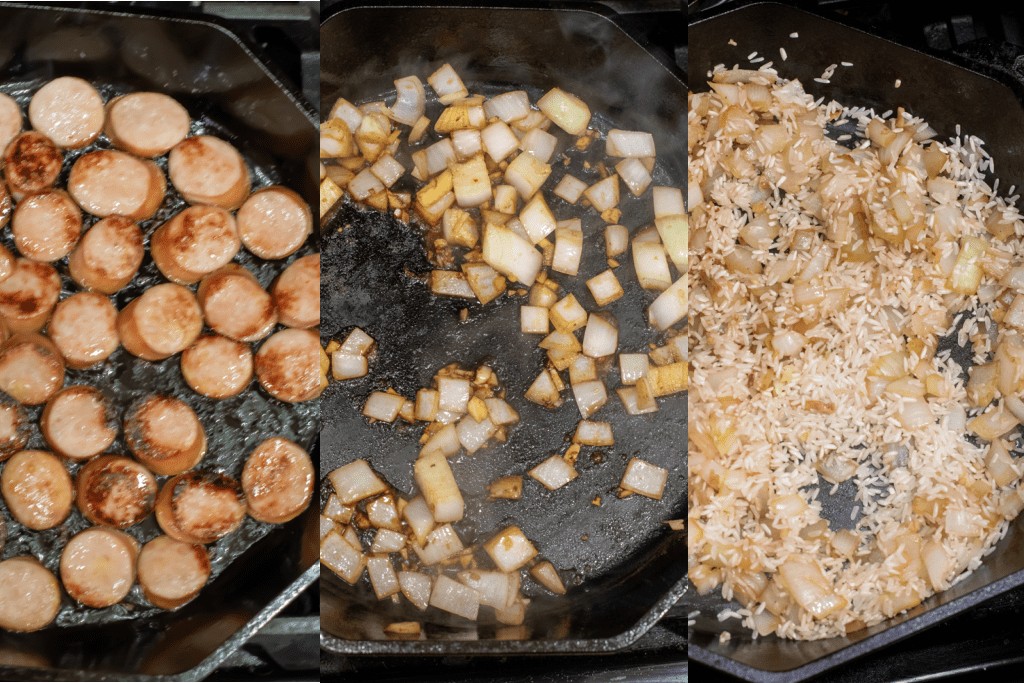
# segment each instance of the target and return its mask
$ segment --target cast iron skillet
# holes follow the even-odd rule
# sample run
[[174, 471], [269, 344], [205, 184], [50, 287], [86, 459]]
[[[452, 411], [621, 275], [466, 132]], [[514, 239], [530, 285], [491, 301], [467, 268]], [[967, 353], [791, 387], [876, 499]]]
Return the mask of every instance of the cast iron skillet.
[[[746, 56], [755, 50], [775, 63], [782, 76], [799, 79], [809, 92], [853, 106], [873, 106], [878, 114], [902, 105], [911, 113], [926, 118], [944, 140], [955, 133], [956, 123], [967, 133], [982, 137], [994, 158], [1001, 187], [1024, 186], [1024, 94], [997, 80], [808, 13], [775, 3], [756, 3], [690, 24], [690, 84], [703, 84], [714, 64], [747, 64]], [[1019, 519], [1012, 524], [1009, 533], [979, 569], [966, 580], [904, 614], [843, 638], [804, 642], [782, 640], [774, 637], [753, 639], [733, 620], [718, 622], [714, 615], [727, 604], [717, 592], [699, 598], [690, 585], [684, 608], [702, 612], [689, 631], [689, 657], [750, 681], [799, 681], [861, 655], [886, 646], [979, 603], [993, 595], [1024, 584], [1024, 523]], [[847, 482], [834, 497], [822, 494], [823, 513], [834, 525], [849, 526], [854, 486]], [[854, 63], [852, 68], [839, 67], [828, 86], [813, 81], [828, 65], [845, 61]], [[966, 371], [971, 359], [949, 339], [944, 344]], [[717, 639], [723, 629], [730, 631], [731, 639], [723, 645]], [[788, 61], [779, 61], [779, 46], [787, 49]]]
[[[6, 6], [0, 8], [0, 85], [22, 103], [44, 82], [59, 75], [77, 75], [97, 85], [106, 97], [130, 90], [158, 90], [174, 96], [188, 108], [195, 122], [193, 132], [208, 131], [227, 138], [240, 148], [252, 167], [256, 184], [283, 183], [301, 192], [312, 205], [317, 183], [307, 159], [315, 134], [314, 117], [257, 60], [236, 37], [212, 23], [104, 12]], [[149, 609], [136, 588], [122, 604], [105, 610], [83, 610], [66, 599], [56, 624], [32, 635], [0, 634], [0, 673], [3, 677], [64, 679], [202, 678], [319, 575], [311, 540], [315, 511], [277, 529], [247, 520], [240, 531], [211, 546], [216, 577], [194, 602], [176, 613]], [[208, 434], [209, 448], [204, 462], [238, 477], [245, 454], [266, 434], [279, 433], [314, 447], [319, 413], [316, 403], [291, 407], [252, 389], [237, 398], [215, 403], [189, 391], [181, 380], [177, 357], [158, 363], [144, 363], [120, 350], [98, 369], [68, 373], [67, 384], [96, 384], [119, 411], [137, 397], [155, 390], [181, 396], [198, 411]], [[76, 510], [60, 528], [33, 534], [22, 533], [8, 518], [9, 535], [4, 557], [32, 553], [53, 569], [66, 539], [86, 525]], [[160, 279], [148, 257], [137, 280], [116, 298], [120, 306]], [[141, 223], [146, 235], [182, 205], [172, 191], [155, 219]], [[244, 256], [246, 263], [266, 286], [280, 266]], [[158, 533], [152, 519], [128, 530], [142, 542]], [[65, 174], [76, 153], [65, 154]], [[37, 433], [29, 445], [45, 448]], [[119, 441], [111, 451], [125, 452]], [[107, 146], [103, 138], [94, 146]]]
[[[541, 552], [563, 570], [571, 589], [567, 598], [549, 599], [535, 593], [525, 630], [499, 629], [492, 623], [460, 624], [432, 608], [425, 613], [376, 601], [365, 582], [353, 588], [326, 572], [321, 593], [321, 645], [333, 653], [480, 653], [608, 651], [628, 645], [648, 628], [680, 597], [685, 573], [683, 534], [669, 532], [662, 521], [682, 516], [685, 494], [686, 401], [682, 394], [663, 401], [656, 415], [630, 419], [614, 396], [595, 418], [613, 421], [617, 444], [612, 449], [585, 449], [580, 459], [580, 478], [557, 492], [547, 492], [527, 477], [523, 500], [484, 504], [484, 485], [499, 476], [523, 472], [565, 446], [580, 417], [570, 398], [561, 410], [551, 413], [521, 398], [543, 365], [543, 351], [518, 331], [518, 299], [505, 299], [485, 307], [432, 297], [423, 283], [408, 275], [428, 272], [418, 231], [377, 213], [345, 204], [325, 219], [322, 334], [336, 338], [358, 324], [379, 342], [367, 379], [333, 384], [323, 396], [323, 474], [356, 458], [366, 458], [402, 492], [412, 492], [411, 470], [420, 429], [366, 424], [359, 411], [370, 391], [391, 386], [409, 397], [447, 363], [492, 363], [523, 419], [506, 444], [453, 460], [453, 470], [468, 499], [467, 523], [457, 525], [465, 541], [484, 540], [509, 523], [519, 523]], [[358, 102], [384, 98], [397, 78], [414, 72], [424, 78], [445, 61], [451, 62], [473, 90], [526, 88], [534, 99], [555, 84], [577, 94], [593, 108], [598, 125], [654, 131], [659, 152], [658, 183], [682, 186], [685, 168], [682, 150], [684, 91], [682, 83], [602, 15], [584, 11], [464, 8], [366, 8], [343, 11], [322, 24], [322, 100], [328, 108], [339, 95]], [[630, 261], [617, 271], [627, 295], [610, 308], [620, 320], [622, 348], [642, 348], [652, 338], [642, 317], [650, 296], [638, 289]], [[627, 460], [636, 454], [672, 470], [665, 497], [660, 503], [636, 497], [618, 500], [614, 494]], [[583, 280], [606, 268], [597, 215], [584, 218], [588, 249], [579, 279], [558, 278], [586, 302]], [[381, 631], [390, 621], [424, 620], [427, 637], [418, 641], [387, 641]], [[652, 222], [650, 199], [627, 203], [622, 223], [635, 228]], [[560, 202], [553, 207], [560, 218], [581, 214]], [[460, 325], [457, 313], [467, 306], [470, 320]], [[600, 508], [590, 504], [596, 495], [604, 499]], [[591, 153], [604, 153], [601, 142]]]

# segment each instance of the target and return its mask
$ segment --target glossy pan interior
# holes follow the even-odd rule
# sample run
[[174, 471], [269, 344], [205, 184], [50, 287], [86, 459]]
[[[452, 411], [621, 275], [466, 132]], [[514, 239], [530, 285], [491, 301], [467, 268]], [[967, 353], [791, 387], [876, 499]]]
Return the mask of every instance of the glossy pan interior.
[[[246, 155], [258, 186], [278, 181], [297, 189], [312, 205], [317, 184], [308, 160], [316, 130], [312, 115], [256, 59], [233, 34], [215, 25], [196, 21], [88, 11], [2, 6], [0, 10], [0, 88], [23, 103], [39, 85], [59, 75], [77, 75], [93, 83], [107, 96], [133, 90], [156, 90], [174, 96], [188, 108], [194, 122], [193, 133], [205, 131], [230, 139]], [[147, 607], [137, 586], [123, 604], [106, 610], [83, 610], [67, 600], [55, 625], [32, 635], [0, 634], [0, 676], [82, 680], [91, 678], [202, 677], [317, 577], [315, 546], [304, 538], [311, 536], [315, 512], [278, 528], [246, 521], [241, 531], [212, 546], [216, 576], [195, 601], [177, 612], [166, 613]], [[155, 391], [182, 396], [201, 415], [210, 445], [203, 463], [238, 477], [242, 460], [264, 434], [279, 433], [314, 447], [319, 413], [316, 402], [295, 407], [276, 401], [253, 387], [240, 397], [216, 403], [188, 391], [179, 374], [177, 357], [158, 363], [145, 363], [120, 350], [97, 370], [69, 371], [66, 384], [94, 384], [106, 393], [119, 414], [131, 399]], [[68, 537], [86, 525], [77, 511], [56, 530], [24, 535], [5, 512], [9, 534], [3, 557], [32, 553], [53, 568]], [[135, 281], [115, 298], [120, 308], [160, 277], [148, 257]], [[155, 219], [141, 223], [146, 235], [183, 204], [172, 191]], [[281, 266], [245, 256], [244, 260], [266, 286]], [[144, 542], [158, 532], [152, 518], [128, 531]], [[37, 433], [29, 445], [45, 448]], [[75, 153], [68, 153], [64, 173]], [[124, 452], [119, 441], [112, 450]]]
[[[955, 134], [956, 125], [985, 141], [1003, 187], [1024, 187], [1024, 95], [1018, 84], [1006, 83], [802, 11], [775, 3], [754, 3], [689, 25], [689, 81], [696, 89], [706, 89], [707, 71], [718, 63], [746, 65], [746, 55], [755, 50], [774, 63], [782, 76], [799, 79], [809, 92], [853, 106], [873, 106], [878, 113], [904, 106], [909, 112], [925, 118], [944, 139]], [[1008, 535], [975, 573], [954, 587], [927, 600], [909, 612], [845, 637], [811, 642], [786, 641], [772, 637], [754, 639], [734, 620], [719, 623], [714, 616], [727, 604], [716, 591], [702, 598], [690, 587], [684, 602], [685, 609], [703, 611], [689, 631], [689, 657], [751, 681], [799, 681], [870, 651], [876, 650], [973, 606], [996, 593], [1024, 584], [1024, 520], [1016, 519]], [[854, 487], [847, 482], [834, 497], [822, 493], [823, 515], [835, 525], [849, 527]], [[813, 82], [830, 64], [851, 61], [854, 67], [840, 67], [828, 85]], [[966, 369], [970, 362], [969, 354], [953, 350], [953, 357]], [[732, 639], [723, 644], [717, 640], [723, 628], [729, 631]], [[788, 61], [778, 60], [780, 46], [787, 50]]]
[[[392, 386], [409, 397], [447, 363], [492, 363], [524, 421], [510, 432], [509, 443], [453, 459], [455, 474], [468, 499], [467, 524], [457, 525], [469, 543], [515, 522], [563, 572], [571, 591], [565, 598], [549, 599], [536, 592], [522, 632], [498, 631], [492, 621], [475, 625], [450, 619], [432, 608], [421, 614], [405, 605], [379, 604], [364, 581], [354, 588], [325, 571], [321, 594], [321, 646], [334, 653], [485, 653], [610, 651], [627, 645], [649, 628], [681, 595], [685, 572], [684, 536], [669, 532], [661, 521], [682, 516], [685, 496], [686, 395], [664, 398], [658, 414], [629, 418], [614, 395], [596, 418], [614, 422], [616, 447], [583, 450], [579, 479], [559, 491], [547, 492], [527, 478], [522, 501], [484, 504], [484, 485], [499, 476], [522, 472], [564, 447], [580, 417], [570, 399], [560, 411], [549, 412], [521, 398], [544, 364], [542, 349], [518, 330], [518, 299], [505, 298], [486, 307], [469, 304], [469, 321], [460, 325], [457, 313], [468, 304], [432, 297], [423, 284], [405, 274], [428, 272], [419, 233], [383, 215], [345, 205], [326, 218], [322, 304], [324, 337], [337, 337], [357, 324], [379, 341], [368, 378], [332, 385], [323, 396], [323, 473], [357, 458], [366, 458], [402, 492], [412, 492], [411, 464], [416, 454], [419, 429], [367, 424], [359, 411], [369, 391]], [[366, 8], [345, 10], [323, 23], [321, 98], [327, 109], [339, 95], [356, 102], [377, 100], [393, 89], [393, 79], [416, 72], [422, 79], [446, 61], [452, 63], [473, 91], [528, 89], [533, 101], [555, 84], [580, 96], [594, 111], [596, 125], [653, 131], [660, 154], [656, 182], [681, 187], [685, 180], [683, 147], [684, 84], [605, 17], [585, 10], [440, 8]], [[617, 272], [627, 295], [610, 308], [620, 321], [622, 348], [639, 348], [652, 339], [642, 315], [652, 297], [638, 288], [629, 258]], [[614, 497], [627, 459], [635, 454], [671, 469], [664, 500]], [[584, 217], [587, 246], [580, 278], [558, 278], [586, 302], [583, 280], [605, 268], [597, 215]], [[388, 641], [382, 627], [397, 620], [425, 621], [425, 640]], [[649, 195], [641, 202], [625, 202], [622, 223], [635, 228], [652, 222]], [[556, 204], [558, 217], [579, 216], [581, 211]], [[592, 152], [597, 161], [605, 145], [596, 143]], [[597, 495], [604, 500], [600, 507], [590, 504]]]

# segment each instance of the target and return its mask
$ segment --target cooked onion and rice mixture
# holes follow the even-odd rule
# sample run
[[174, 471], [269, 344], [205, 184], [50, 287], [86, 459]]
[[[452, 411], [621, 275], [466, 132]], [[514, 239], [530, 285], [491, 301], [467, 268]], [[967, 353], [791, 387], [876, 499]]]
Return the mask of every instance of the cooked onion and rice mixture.
[[[690, 345], [693, 379], [690, 396], [689, 576], [700, 594], [717, 590], [742, 606], [730, 612], [757, 634], [812, 640], [850, 633], [911, 608], [974, 571], [1024, 507], [1021, 466], [1011, 452], [1024, 417], [1024, 275], [1024, 226], [1014, 197], [1001, 198], [987, 180], [993, 164], [977, 138], [959, 136], [944, 145], [926, 123], [898, 109], [890, 119], [815, 98], [768, 67], [754, 71], [716, 69], [709, 92], [689, 94]], [[848, 515], [823, 517], [823, 502], [842, 485], [857, 490]], [[940, 340], [951, 335], [974, 356], [969, 378]], [[844, 118], [854, 139], [836, 143]]]

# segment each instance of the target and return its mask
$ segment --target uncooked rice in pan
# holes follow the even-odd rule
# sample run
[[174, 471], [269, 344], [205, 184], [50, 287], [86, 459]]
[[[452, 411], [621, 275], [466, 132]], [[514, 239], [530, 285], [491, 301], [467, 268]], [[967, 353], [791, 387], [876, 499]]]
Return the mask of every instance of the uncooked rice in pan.
[[[798, 81], [783, 80], [772, 69], [742, 70], [715, 68], [710, 92], [690, 94], [688, 126], [690, 235], [690, 344], [693, 381], [690, 396], [689, 563], [691, 581], [701, 594], [716, 590], [740, 605], [720, 618], [738, 618], [757, 635], [809, 640], [844, 635], [905, 611], [976, 570], [1024, 506], [1020, 462], [1010, 453], [1024, 418], [1024, 252], [1018, 240], [1024, 233], [1016, 197], [1000, 197], [987, 179], [995, 169], [980, 140], [960, 135], [943, 144], [925, 122], [899, 110], [878, 118], [873, 111], [813, 99]], [[848, 516], [824, 520], [823, 499], [841, 488], [856, 491]], [[970, 346], [971, 378], [950, 356], [948, 337]]]

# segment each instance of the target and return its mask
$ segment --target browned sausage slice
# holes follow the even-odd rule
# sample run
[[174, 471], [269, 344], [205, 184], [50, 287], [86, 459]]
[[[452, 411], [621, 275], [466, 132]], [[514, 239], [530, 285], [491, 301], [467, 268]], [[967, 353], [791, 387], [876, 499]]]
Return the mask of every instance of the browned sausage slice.
[[21, 258], [15, 260], [10, 276], [0, 282], [0, 314], [13, 332], [36, 332], [44, 326], [59, 298], [61, 286], [60, 278], [53, 266]]
[[170, 397], [154, 395], [134, 404], [127, 412], [124, 427], [126, 443], [137, 459], [159, 475], [177, 474], [193, 468], [203, 457], [206, 447], [206, 438], [203, 426], [193, 410], [182, 401]]
[[198, 290], [198, 298], [207, 325], [220, 334], [239, 341], [250, 342], [256, 341], [268, 335], [277, 323], [277, 313], [271, 296], [260, 285], [254, 275], [244, 267], [236, 264], [230, 264], [204, 278]]
[[313, 227], [311, 210], [302, 197], [290, 189], [279, 186], [272, 186], [258, 191], [251, 195], [239, 209], [237, 217], [239, 232], [242, 242], [249, 251], [260, 258], [269, 260], [286, 258], [298, 250], [312, 232]]
[[5, 152], [5, 176], [9, 189], [16, 199], [22, 196], [43, 191], [53, 187], [61, 171], [63, 160], [62, 154], [55, 144], [48, 137], [36, 131], [28, 131], [17, 136], [8, 145]]
[[15, 453], [23, 449], [31, 436], [31, 423], [23, 407], [16, 403], [1, 401], [0, 406], [0, 462], [7, 460]]
[[69, 515], [74, 496], [74, 490], [70, 476], [59, 458], [49, 452], [34, 450], [25, 450], [17, 453], [5, 464], [0, 480], [0, 488], [9, 511], [15, 519], [29, 529], [36, 530], [50, 529], [62, 523]]
[[151, 254], [160, 271], [169, 279], [180, 284], [192, 284], [229, 263], [239, 251], [241, 246], [234, 217], [223, 209], [212, 206], [193, 206], [177, 214], [155, 231], [151, 239]]
[[6, 341], [0, 348], [0, 390], [21, 403], [28, 405], [38, 405], [46, 402], [63, 386], [65, 374], [64, 363], [57, 349], [49, 339], [37, 334], [18, 334]]
[[49, 400], [41, 416], [40, 427], [44, 437], [56, 453], [75, 460], [88, 459], [105, 451], [113, 442], [117, 433], [117, 423], [107, 401], [101, 392], [93, 387], [77, 385], [62, 390]]
[[23, 125], [23, 117], [21, 109], [17, 102], [11, 96], [4, 94], [0, 94], [0, 148], [6, 148], [9, 143], [22, 131]]
[[153, 510], [157, 493], [157, 484], [154, 476], [145, 466], [127, 457], [104, 455], [90, 460], [78, 472], [76, 486], [78, 507], [84, 516], [94, 524], [124, 529], [143, 521]]
[[91, 367], [107, 359], [119, 346], [119, 337], [117, 331], [117, 310], [107, 297], [95, 292], [79, 292], [58, 303], [55, 308], [47, 330], [49, 336], [63, 356], [68, 367], [79, 369]]
[[115, 147], [143, 157], [155, 157], [167, 152], [187, 136], [190, 125], [190, 117], [186, 109], [172, 98], [161, 93], [149, 92], [138, 92], [115, 98], [107, 104], [105, 132]]
[[187, 543], [210, 544], [236, 530], [241, 525], [246, 513], [244, 498], [238, 482], [227, 475], [210, 471], [193, 471], [176, 476], [166, 481], [158, 496], [156, 506], [156, 518], [162, 530], [171, 537]]
[[150, 288], [120, 311], [117, 322], [118, 332], [125, 349], [135, 356], [152, 361], [164, 359], [182, 351], [197, 339], [202, 329], [202, 314], [195, 297], [190, 290], [176, 284], [164, 283]]
[[50, 624], [55, 619], [60, 607], [61, 599], [60, 586], [55, 576], [33, 557], [24, 556], [11, 558], [0, 563], [0, 628], [8, 631], [21, 632], [37, 631]]
[[81, 207], [91, 214], [102, 217], [119, 214], [135, 220], [144, 220], [153, 216], [162, 203], [166, 192], [166, 181], [162, 171], [151, 161], [139, 159], [126, 153], [112, 150], [100, 150], [85, 154], [78, 158], [72, 167], [68, 182], [68, 190]]
[[294, 328], [310, 328], [320, 325], [320, 254], [311, 254], [298, 259], [286, 268], [277, 279], [271, 289], [281, 323]]
[[189, 204], [208, 204], [230, 210], [238, 208], [249, 194], [250, 178], [247, 166], [241, 154], [229, 143], [213, 136], [197, 136], [183, 140], [171, 150], [168, 163], [168, 171], [172, 184]]
[[256, 520], [275, 524], [283, 523], [295, 518], [307, 508], [313, 495], [315, 472], [308, 453], [296, 443], [280, 437], [273, 437], [260, 444], [251, 454], [245, 464], [242, 475], [242, 485], [248, 505], [249, 514]]
[[274, 397], [287, 402], [300, 402], [315, 399], [322, 393], [324, 386], [321, 381], [320, 364], [321, 349], [318, 335], [308, 330], [286, 329], [276, 333], [263, 343], [256, 355], [255, 369], [260, 385]]
[[136, 560], [138, 553], [138, 541], [123, 532], [104, 527], [91, 527], [77, 534], [67, 542], [60, 559], [60, 578], [70, 597], [87, 607], [102, 608], [117, 604], [127, 595], [135, 581]]
[[113, 294], [128, 284], [136, 274], [144, 258], [143, 236], [140, 227], [129, 218], [121, 216], [108, 216], [94, 224], [81, 239], [69, 259], [69, 271], [73, 279], [83, 287], [106, 294]]
[[68, 254], [78, 242], [82, 228], [82, 218], [81, 211], [69, 195], [60, 189], [25, 197], [15, 208], [12, 223], [12, 231], [17, 249], [24, 256], [35, 261], [48, 262], [59, 260]]
[[190, 347], [183, 352], [181, 358], [181, 369], [183, 377], [190, 387], [198, 393], [214, 399], [221, 399], [240, 394], [252, 381], [254, 361], [252, 351], [248, 345], [217, 335], [206, 335], [201, 337]]
[[210, 562], [206, 549], [200, 545], [183, 543], [167, 536], [159, 536], [143, 546], [138, 559], [138, 579], [146, 597], [153, 605], [164, 609], [173, 610], [193, 600], [205, 585], [210, 575]]
[[32, 127], [51, 138], [59, 146], [65, 148], [80, 148], [94, 141], [103, 129], [104, 119], [104, 102], [98, 91], [85, 80], [75, 77], [61, 77], [51, 81], [38, 90], [30, 101], [28, 112]]

